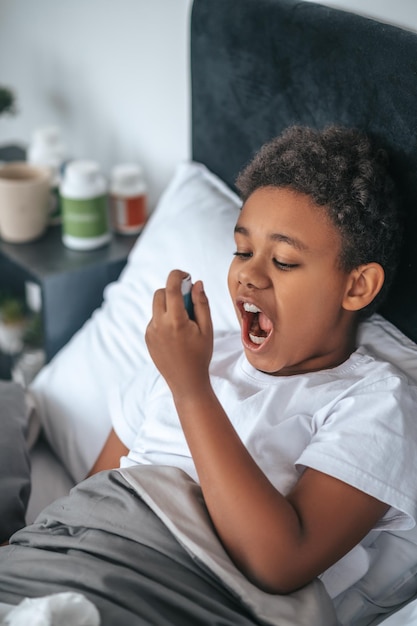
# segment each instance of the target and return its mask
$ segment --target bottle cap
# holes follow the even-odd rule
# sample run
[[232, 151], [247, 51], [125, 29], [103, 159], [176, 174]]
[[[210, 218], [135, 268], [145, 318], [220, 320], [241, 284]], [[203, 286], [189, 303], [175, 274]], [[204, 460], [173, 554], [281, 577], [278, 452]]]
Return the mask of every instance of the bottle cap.
[[63, 196], [78, 198], [87, 197], [91, 197], [105, 193], [106, 189], [106, 185], [104, 177], [97, 162], [88, 160], [76, 160], [69, 163], [65, 169], [63, 182], [61, 188], [61, 192]]
[[140, 165], [132, 163], [123, 163], [115, 166], [111, 173], [111, 189], [113, 193], [123, 195], [137, 195], [145, 193], [146, 187], [143, 174], [143, 170]]
[[33, 143], [40, 143], [45, 144], [49, 146], [62, 146], [61, 138], [61, 134], [59, 128], [54, 126], [49, 126], [45, 127], [36, 128], [32, 134], [32, 139]]
[[29, 162], [35, 164], [48, 166], [53, 169], [54, 174], [58, 172], [65, 158], [66, 150], [64, 145], [61, 140], [60, 130], [54, 126], [36, 128], [32, 134], [32, 140], [28, 148], [28, 153], [27, 157]]

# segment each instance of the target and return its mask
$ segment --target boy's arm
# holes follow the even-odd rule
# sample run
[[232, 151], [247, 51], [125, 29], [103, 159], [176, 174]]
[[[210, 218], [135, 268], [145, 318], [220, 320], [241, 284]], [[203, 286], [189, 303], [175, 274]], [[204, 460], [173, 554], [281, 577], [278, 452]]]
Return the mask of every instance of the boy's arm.
[[333, 564], [357, 544], [372, 528], [388, 509], [387, 505], [335, 478], [311, 469], [306, 470], [290, 494], [284, 498], [272, 485], [250, 456], [228, 420], [213, 393], [209, 390], [192, 398], [181, 397], [175, 400], [181, 421], [197, 470], [207, 506], [218, 533], [229, 554], [238, 566], [255, 584], [272, 593], [288, 593], [306, 584]]
[[120, 457], [127, 455], [128, 449], [120, 440], [114, 430], [112, 429], [106, 441], [102, 450], [90, 471], [89, 472], [87, 478], [100, 471], [119, 467], [120, 461]]
[[212, 331], [207, 299], [199, 282], [193, 288], [193, 299], [196, 322], [189, 321], [183, 307], [179, 287], [183, 272], [172, 272], [168, 280], [167, 289], [156, 292], [154, 302], [154, 314], [146, 334], [147, 343], [155, 363], [170, 387], [178, 413], [199, 477], [206, 504], [217, 531], [228, 553], [238, 566], [255, 584], [269, 592], [287, 593], [304, 585], [339, 559], [363, 538], [388, 509], [387, 505], [336, 479], [311, 469], [306, 470], [291, 493], [286, 498], [276, 490], [251, 457], [235, 431], [212, 389], [208, 371], [212, 347]]

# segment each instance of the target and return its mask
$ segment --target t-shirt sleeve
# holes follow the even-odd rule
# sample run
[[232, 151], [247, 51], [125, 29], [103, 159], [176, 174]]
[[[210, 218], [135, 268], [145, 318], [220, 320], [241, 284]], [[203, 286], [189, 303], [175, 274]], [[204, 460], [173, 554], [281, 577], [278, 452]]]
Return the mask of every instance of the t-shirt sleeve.
[[339, 479], [391, 506], [376, 528], [404, 530], [414, 526], [417, 516], [417, 388], [400, 376], [391, 376], [366, 386], [360, 386], [350, 394], [337, 400], [328, 411], [319, 411], [314, 417], [313, 437], [298, 459], [297, 465], [310, 467]]
[[108, 404], [113, 428], [121, 441], [128, 449], [132, 448], [136, 436], [145, 418], [145, 408], [148, 395], [155, 381], [160, 376], [153, 364], [148, 364], [140, 368], [139, 372], [126, 382], [118, 386], [111, 389], [108, 398]]

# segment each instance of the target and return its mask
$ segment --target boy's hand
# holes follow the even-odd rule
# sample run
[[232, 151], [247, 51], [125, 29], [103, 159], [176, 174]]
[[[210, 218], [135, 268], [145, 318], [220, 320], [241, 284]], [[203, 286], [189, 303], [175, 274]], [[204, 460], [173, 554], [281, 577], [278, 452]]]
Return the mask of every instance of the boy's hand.
[[208, 301], [201, 281], [197, 281], [193, 286], [191, 295], [194, 307], [194, 320], [190, 320], [184, 305], [183, 297], [181, 293], [181, 281], [187, 274], [179, 270], [173, 270], [168, 276], [166, 288], [155, 291], [153, 303], [153, 315], [145, 334], [146, 343], [151, 356], [156, 366], [166, 381], [174, 396], [191, 393], [209, 382], [208, 370], [213, 348], [213, 333], [212, 324]]

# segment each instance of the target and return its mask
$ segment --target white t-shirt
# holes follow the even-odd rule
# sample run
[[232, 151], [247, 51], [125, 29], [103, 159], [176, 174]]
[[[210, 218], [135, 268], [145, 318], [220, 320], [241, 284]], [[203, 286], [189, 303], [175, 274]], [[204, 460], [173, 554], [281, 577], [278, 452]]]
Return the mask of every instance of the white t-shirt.
[[[253, 457], [274, 486], [285, 496], [294, 485], [307, 466], [335, 477], [386, 503], [391, 507], [377, 525], [376, 529], [404, 530], [413, 527], [417, 516], [417, 418], [417, 390], [396, 368], [359, 348], [346, 362], [332, 369], [286, 377], [272, 376], [254, 369], [244, 356], [239, 333], [216, 339], [210, 371], [213, 388], [235, 429]], [[194, 464], [182, 431], [169, 388], [154, 366], [150, 365], [141, 370], [137, 376], [110, 396], [110, 410], [114, 429], [121, 440], [130, 450], [127, 457], [121, 459], [122, 466], [139, 463], [177, 466], [198, 481]], [[354, 582], [348, 575], [341, 583], [335, 570], [325, 583], [332, 597]], [[355, 550], [353, 576], [356, 580], [366, 572], [369, 564], [360, 546]], [[345, 557], [348, 571], [352, 569], [352, 553]]]

